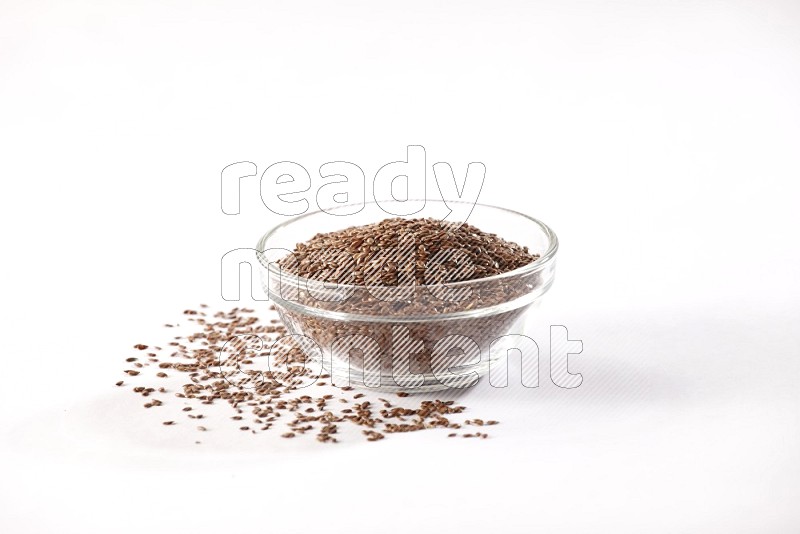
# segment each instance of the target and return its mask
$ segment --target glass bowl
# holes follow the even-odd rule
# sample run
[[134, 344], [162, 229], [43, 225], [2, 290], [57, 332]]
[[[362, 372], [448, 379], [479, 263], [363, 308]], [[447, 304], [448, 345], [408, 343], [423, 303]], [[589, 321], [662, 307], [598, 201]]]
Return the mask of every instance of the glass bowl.
[[[335, 385], [365, 387], [381, 391], [421, 392], [473, 386], [517, 342], [511, 334], [521, 334], [526, 315], [553, 283], [558, 242], [555, 234], [547, 225], [522, 213], [477, 203], [467, 217], [469, 224], [527, 248], [530, 253], [540, 255], [537, 260], [512, 271], [476, 280], [446, 281], [390, 287], [323, 282], [290, 274], [278, 262], [293, 261], [292, 253], [297, 243], [305, 242], [317, 234], [373, 223], [396, 216], [387, 212], [400, 212], [406, 202], [366, 202], [360, 211], [353, 213], [358, 207], [346, 206], [301, 215], [276, 226], [259, 240], [257, 250], [262, 287], [276, 308], [284, 324], [307, 358], [322, 365]], [[444, 221], [455, 202], [426, 200], [422, 211], [403, 218], [431, 217]], [[401, 240], [396, 255], [398, 261], [413, 260], [414, 243]], [[334, 251], [328, 256], [345, 265], [341, 251]], [[441, 264], [427, 266], [435, 271]]]

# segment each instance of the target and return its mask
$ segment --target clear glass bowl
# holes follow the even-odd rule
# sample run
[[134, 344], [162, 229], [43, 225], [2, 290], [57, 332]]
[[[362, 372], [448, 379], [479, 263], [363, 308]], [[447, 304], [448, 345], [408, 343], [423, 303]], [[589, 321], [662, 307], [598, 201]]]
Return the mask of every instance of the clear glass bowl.
[[[285, 324], [308, 358], [322, 364], [337, 386], [351, 385], [385, 391], [417, 392], [469, 387], [488, 372], [492, 362], [507, 355], [507, 334], [520, 334], [527, 313], [553, 283], [558, 241], [553, 231], [542, 222], [520, 213], [477, 203], [467, 219], [469, 224], [527, 248], [532, 253], [540, 256], [536, 261], [515, 270], [485, 278], [441, 284], [390, 287], [324, 283], [290, 274], [276, 262], [291, 254], [297, 243], [305, 242], [317, 234], [377, 222], [394, 216], [383, 210], [394, 211], [393, 202], [367, 203], [359, 213], [336, 216], [337, 212], [353, 211], [352, 205], [305, 214], [278, 225], [263, 236], [257, 246], [262, 286]], [[433, 217], [442, 221], [450, 211], [443, 201], [427, 200], [422, 211], [404, 218]]]

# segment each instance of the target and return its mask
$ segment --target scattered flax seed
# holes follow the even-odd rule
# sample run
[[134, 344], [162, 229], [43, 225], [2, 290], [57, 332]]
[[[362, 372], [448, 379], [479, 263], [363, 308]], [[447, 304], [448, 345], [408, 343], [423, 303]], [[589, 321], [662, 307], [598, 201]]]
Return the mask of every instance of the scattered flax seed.
[[367, 440], [370, 441], [375, 441], [379, 440], [384, 439], [385, 436], [381, 433], [376, 431], [370, 430], [363, 430], [362, 433], [367, 436]]
[[116, 386], [118, 386], [119, 387], [124, 385], [124, 381], [121, 380], [121, 381], [116, 382]]
[[[463, 424], [483, 426], [480, 419], [465, 419], [460, 415], [466, 408], [452, 401], [432, 400], [399, 401], [395, 406], [387, 399], [374, 397], [368, 392], [346, 393], [355, 390], [352, 386], [337, 387], [329, 382], [317, 383], [323, 389], [314, 388], [314, 396], [306, 386], [313, 384], [315, 380], [332, 378], [327, 373], [317, 378], [313, 375], [299, 346], [285, 336], [287, 330], [269, 317], [277, 315], [275, 311], [268, 312], [267, 322], [261, 322], [251, 309], [235, 308], [227, 312], [186, 312], [192, 317], [169, 344], [174, 350], [165, 362], [151, 361], [155, 366], [124, 370], [129, 376], [143, 375], [136, 380], [164, 380], [168, 388], [137, 385], [130, 390], [148, 399], [145, 409], [164, 405], [162, 409], [186, 412], [188, 418], [197, 421], [206, 417], [194, 409], [203, 405], [227, 405], [232, 412], [229, 419], [242, 422], [235, 428], [255, 435], [269, 430], [286, 439], [310, 435], [319, 443], [334, 444], [341, 440], [343, 426], [354, 427], [369, 441], [379, 441], [393, 434], [442, 429], [442, 436], [454, 437]], [[248, 353], [234, 336], [259, 336], [269, 347], [275, 343], [281, 348], [266, 366], [267, 353]], [[172, 407], [163, 395], [169, 390], [181, 403]], [[175, 420], [161, 422], [166, 426], [176, 425]], [[398, 397], [410, 397], [409, 393], [399, 392]], [[196, 426], [198, 431], [205, 432], [206, 426]], [[157, 369], [172, 369], [170, 375]], [[147, 345], [137, 345], [135, 349], [144, 350]], [[482, 439], [485, 434], [468, 434]], [[498, 424], [488, 420], [485, 425]]]
[[408, 397], [409, 395], [409, 393], [403, 392], [398, 392], [396, 395], [399, 397]]
[[133, 357], [131, 357], [124, 360], [127, 362], [133, 362], [137, 361], [137, 358]]

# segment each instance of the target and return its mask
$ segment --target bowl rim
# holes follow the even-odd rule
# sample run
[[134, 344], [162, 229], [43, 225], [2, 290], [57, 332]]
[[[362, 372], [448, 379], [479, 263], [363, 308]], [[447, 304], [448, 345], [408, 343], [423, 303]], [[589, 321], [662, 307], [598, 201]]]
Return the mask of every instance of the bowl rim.
[[[431, 202], [442, 204], [468, 204], [477, 207], [493, 209], [524, 218], [538, 226], [545, 234], [549, 241], [548, 247], [542, 255], [534, 261], [516, 269], [487, 277], [444, 284], [447, 288], [455, 288], [473, 285], [477, 283], [486, 283], [529, 274], [537, 272], [543, 269], [554, 260], [559, 247], [557, 235], [549, 226], [540, 220], [515, 210], [487, 204], [451, 200], [433, 199], [424, 199], [426, 203]], [[272, 275], [277, 275], [291, 283], [301, 283], [306, 287], [309, 282], [322, 285], [322, 281], [307, 278], [283, 271], [275, 266], [277, 262], [267, 262], [264, 255], [265, 245], [274, 234], [290, 225], [309, 217], [337, 209], [343, 209], [357, 205], [379, 204], [378, 201], [367, 201], [359, 204], [347, 204], [324, 210], [320, 209], [293, 217], [273, 227], [261, 236], [256, 246], [256, 255], [260, 265]], [[353, 284], [337, 283], [337, 288], [344, 289], [364, 289], [372, 286]], [[418, 287], [437, 287], [443, 284], [413, 284]], [[408, 199], [413, 202], [422, 202], [422, 199]], [[380, 202], [392, 202], [388, 200]]]

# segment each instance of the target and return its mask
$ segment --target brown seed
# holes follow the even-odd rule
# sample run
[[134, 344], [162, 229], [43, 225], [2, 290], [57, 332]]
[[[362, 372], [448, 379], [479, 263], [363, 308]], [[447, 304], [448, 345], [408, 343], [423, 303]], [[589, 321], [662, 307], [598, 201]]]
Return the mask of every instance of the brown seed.
[[119, 386], [123, 386], [124, 382], [125, 381], [117, 381], [115, 385], [119, 387]]
[[135, 346], [133, 347], [139, 350], [145, 350], [149, 347], [146, 345], [142, 344], [133, 345]]
[[[316, 235], [306, 242], [297, 244], [294, 252], [278, 262], [288, 272], [322, 282], [338, 282], [339, 275], [345, 273], [358, 285], [418, 285], [422, 291], [426, 284], [480, 279], [511, 271], [538, 260], [538, 256], [530, 253], [526, 248], [466, 224], [453, 228], [443, 228], [441, 221], [434, 219], [409, 219], [393, 218], [374, 223]], [[509, 279], [473, 292], [473, 296], [457, 303], [434, 304], [429, 297], [412, 292], [409, 300], [400, 306], [363, 291], [357, 291], [348, 301], [344, 311], [356, 314], [360, 312], [390, 316], [456, 312], [507, 303], [521, 295], [530, 293], [530, 284]], [[330, 344], [335, 336], [368, 333], [377, 339], [382, 349], [389, 347], [391, 324], [383, 326], [358, 326], [348, 330], [340, 321], [300, 315], [290, 310], [281, 309], [281, 313], [301, 326], [318, 333], [321, 343]], [[428, 278], [428, 259], [449, 248], [465, 253], [473, 269], [457, 280], [449, 280], [446, 273], [441, 273], [432, 279]], [[481, 342], [512, 324], [521, 315], [522, 309], [470, 321], [470, 332], [475, 333]], [[408, 276], [401, 277], [397, 263], [382, 260], [379, 252], [397, 250], [405, 236], [411, 236], [414, 246], [411, 269], [406, 269]], [[444, 325], [432, 324], [414, 335], [427, 347], [445, 335]], [[415, 362], [424, 367], [432, 365], [429, 353], [415, 356]], [[328, 254], [332, 250], [347, 250], [341, 265]], [[451, 363], [444, 359], [441, 367], [449, 369]], [[530, 283], [541, 283], [537, 278]]]
[[164, 421], [162, 424], [167, 426], [171, 426], [177, 424], [173, 421]]
[[203, 432], [207, 431], [207, 428], [203, 426], [198, 426], [197, 429], [198, 431], [202, 431]]
[[[290, 412], [289, 432], [279, 435], [293, 437], [309, 434], [321, 443], [336, 443], [337, 424], [354, 425], [364, 432], [367, 441], [378, 441], [393, 433], [415, 432], [435, 428], [457, 429], [464, 420], [447, 419], [452, 415], [464, 412], [464, 406], [455, 406], [454, 401], [422, 400], [414, 407], [396, 407], [383, 397], [380, 405], [373, 408], [363, 392], [344, 397], [344, 392], [353, 391], [354, 387], [330, 388], [335, 394], [307, 395], [298, 379], [314, 379], [305, 368], [306, 357], [294, 343], [281, 341], [286, 351], [276, 360], [277, 366], [256, 376], [259, 382], [238, 381], [225, 374], [225, 366], [259, 364], [262, 354], [239, 355], [245, 344], [237, 345], [229, 339], [237, 334], [262, 336], [269, 345], [287, 332], [279, 323], [259, 323], [258, 318], [242, 309], [235, 309], [229, 312], [213, 312], [214, 320], [206, 320], [203, 313], [195, 313], [190, 324], [194, 331], [185, 336], [175, 336], [169, 362], [159, 362], [154, 353], [148, 353], [149, 363], [129, 362], [135, 373], [165, 378], [168, 374], [159, 370], [174, 369], [168, 376], [187, 375], [184, 385], [173, 393], [183, 400], [181, 408], [191, 420], [203, 419], [203, 414], [195, 414], [193, 408], [202, 404], [224, 404], [234, 411], [233, 420], [251, 419], [257, 427], [239, 426], [249, 434], [270, 429], [275, 421]], [[161, 406], [154, 388], [138, 386], [130, 389], [144, 396], [150, 396], [148, 407]], [[475, 427], [494, 423], [478, 419], [467, 419]], [[275, 380], [289, 377], [296, 381], [280, 384]], [[486, 434], [474, 433], [469, 436], [485, 439]], [[322, 387], [331, 386], [329, 382], [316, 382]], [[158, 367], [149, 375], [150, 363]], [[327, 380], [331, 375], [322, 375], [316, 380]], [[388, 243], [373, 238], [373, 243]], [[157, 393], [167, 393], [162, 386]], [[401, 391], [401, 397], [410, 395]], [[178, 424], [173, 421], [164, 424]]]
[[125, 374], [126, 373], [131, 376], [136, 376], [140, 374], [140, 372], [135, 370], [125, 370]]

